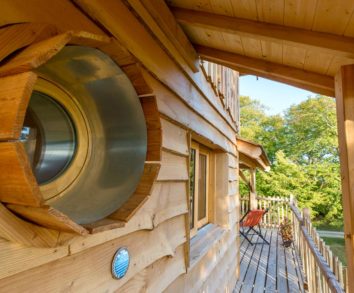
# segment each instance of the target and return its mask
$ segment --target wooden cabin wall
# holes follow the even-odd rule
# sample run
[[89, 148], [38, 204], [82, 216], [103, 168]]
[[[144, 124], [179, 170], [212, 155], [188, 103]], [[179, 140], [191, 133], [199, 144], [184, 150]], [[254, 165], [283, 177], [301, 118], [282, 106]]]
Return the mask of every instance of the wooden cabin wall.
[[[68, 237], [67, 233], [59, 235], [64, 244], [55, 248], [40, 248], [28, 247], [0, 239], [0, 292], [117, 292], [160, 292], [165, 290], [169, 292], [186, 292], [232, 290], [236, 282], [239, 266], [239, 237], [238, 233], [239, 207], [238, 176], [238, 155], [236, 145], [236, 129], [230, 122], [230, 115], [225, 111], [201, 73], [189, 73], [161, 48], [160, 44], [151, 34], [120, 1], [101, 1], [113, 5], [109, 13], [117, 16], [112, 20], [109, 14], [96, 15], [97, 11], [105, 12], [105, 6], [100, 10], [89, 5], [100, 5], [99, 1], [78, 1], [72, 2], [64, 0], [3, 0], [0, 15], [0, 26], [22, 22], [40, 22], [51, 23], [63, 30], [84, 30], [104, 35], [111, 33], [135, 56], [142, 66], [142, 73], [156, 99], [162, 128], [162, 155], [161, 168], [150, 197], [124, 227], [86, 236]], [[190, 244], [188, 211], [189, 207], [189, 158], [191, 137], [211, 148], [215, 156], [216, 193], [215, 193], [213, 222], [216, 226], [217, 237], [210, 241], [196, 261], [190, 264]], [[110, 272], [113, 255], [120, 246], [127, 247], [132, 257], [130, 267], [126, 276], [120, 280], [113, 279]], [[116, 11], [116, 5], [125, 10]], [[118, 16], [124, 12], [124, 20]]]

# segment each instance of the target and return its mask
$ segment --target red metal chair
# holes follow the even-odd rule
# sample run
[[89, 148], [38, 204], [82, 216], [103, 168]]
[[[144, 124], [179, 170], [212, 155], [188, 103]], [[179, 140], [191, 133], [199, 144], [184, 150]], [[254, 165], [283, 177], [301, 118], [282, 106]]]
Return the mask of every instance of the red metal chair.
[[[251, 245], [256, 244], [263, 244], [263, 242], [258, 242], [254, 243], [247, 237], [249, 236], [258, 235], [265, 243], [269, 245], [269, 243], [264, 237], [261, 230], [260, 225], [262, 218], [268, 211], [268, 209], [264, 210], [250, 210], [244, 215], [240, 221], [240, 232]], [[259, 231], [258, 231], [254, 228], [257, 226]], [[255, 233], [250, 234], [252, 233], [249, 232], [254, 231]]]

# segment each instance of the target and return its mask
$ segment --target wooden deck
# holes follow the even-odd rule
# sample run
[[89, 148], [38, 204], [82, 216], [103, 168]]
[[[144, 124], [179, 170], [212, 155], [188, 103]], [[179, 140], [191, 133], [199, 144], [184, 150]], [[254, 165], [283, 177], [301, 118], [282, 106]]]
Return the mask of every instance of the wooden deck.
[[[286, 248], [282, 245], [282, 241], [277, 229], [262, 229], [266, 239], [270, 242], [270, 245], [264, 244], [251, 245], [241, 236], [240, 276], [233, 293], [240, 292], [244, 293], [255, 292], [277, 292], [281, 293], [290, 292], [304, 292], [303, 285], [303, 276], [301, 270], [300, 259], [293, 247]], [[252, 242], [259, 242], [262, 240], [256, 236], [253, 236]]]

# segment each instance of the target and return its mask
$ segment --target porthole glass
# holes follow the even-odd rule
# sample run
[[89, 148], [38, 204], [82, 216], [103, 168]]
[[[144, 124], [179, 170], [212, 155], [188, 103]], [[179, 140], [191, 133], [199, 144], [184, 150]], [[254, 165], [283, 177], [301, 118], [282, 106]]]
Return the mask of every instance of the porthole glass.
[[38, 91], [34, 91], [31, 97], [24, 123], [24, 127], [22, 131], [21, 139], [24, 143], [34, 174], [39, 184], [45, 184], [50, 182], [56, 178], [66, 170], [75, 155], [76, 143], [75, 127], [69, 115], [63, 107], [51, 97]]

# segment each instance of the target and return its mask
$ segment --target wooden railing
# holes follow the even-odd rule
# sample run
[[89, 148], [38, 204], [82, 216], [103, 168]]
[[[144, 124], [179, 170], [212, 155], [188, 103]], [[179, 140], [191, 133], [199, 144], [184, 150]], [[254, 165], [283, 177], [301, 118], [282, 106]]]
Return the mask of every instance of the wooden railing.
[[289, 204], [292, 211], [292, 217], [294, 240], [295, 247], [299, 254], [300, 254], [307, 283], [309, 292], [341, 292], [348, 291], [347, 276], [347, 269], [342, 264], [338, 257], [334, 256], [331, 250], [320, 237], [305, 212], [302, 215], [294, 202]]
[[[268, 209], [268, 212], [264, 216], [262, 220], [262, 225], [266, 227], [278, 227], [282, 221], [283, 222], [285, 218], [291, 218], [291, 211], [289, 206], [290, 198], [280, 197], [257, 197], [257, 209]], [[241, 197], [241, 216], [245, 214], [249, 210], [250, 206], [248, 197]]]
[[215, 93], [220, 99], [224, 107], [229, 113], [234, 122], [239, 126], [239, 109], [238, 86], [238, 72], [224, 66], [219, 65], [214, 63], [203, 60], [201, 60], [201, 67], [204, 74], [206, 78], [211, 85]]
[[[281, 222], [286, 218], [291, 219], [293, 226], [294, 246], [301, 258], [307, 286], [310, 293], [315, 292], [348, 292], [347, 268], [341, 262], [333, 253], [328, 245], [326, 245], [317, 232], [315, 227], [312, 224], [310, 218], [305, 209], [302, 214], [297, 206], [296, 201], [291, 198], [277, 197], [257, 197], [257, 204], [259, 209], [270, 209], [264, 217], [262, 221], [262, 225], [268, 227], [278, 227]], [[245, 214], [249, 209], [249, 198], [241, 197], [241, 215]]]

